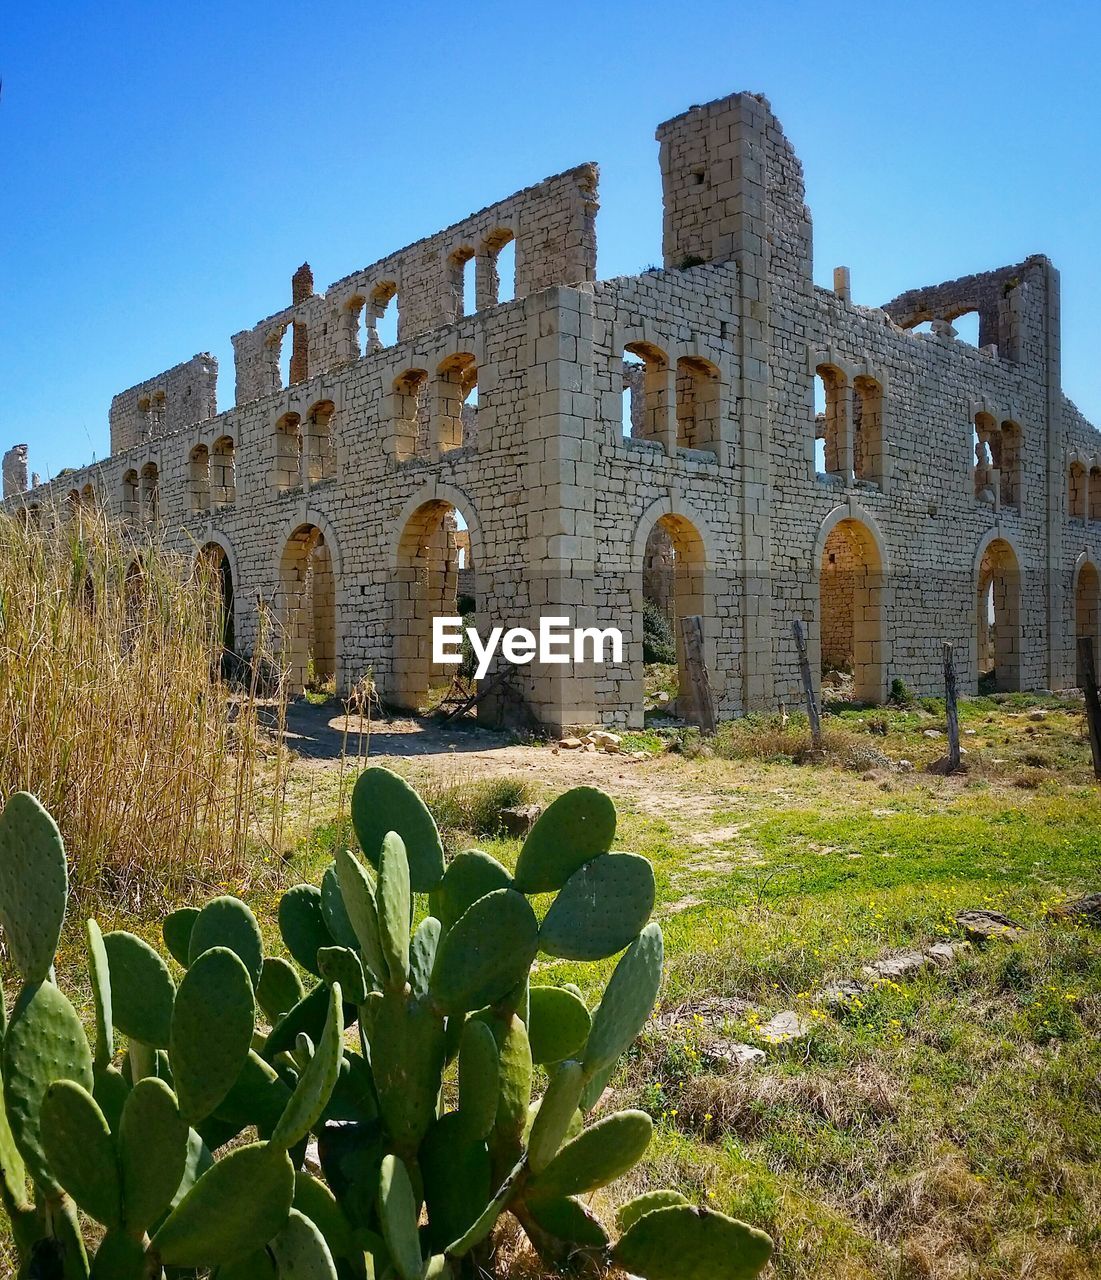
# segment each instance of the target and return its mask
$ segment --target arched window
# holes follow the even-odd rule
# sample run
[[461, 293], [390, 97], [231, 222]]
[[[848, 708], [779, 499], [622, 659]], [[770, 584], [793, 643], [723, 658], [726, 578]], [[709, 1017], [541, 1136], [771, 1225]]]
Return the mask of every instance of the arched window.
[[211, 507], [211, 481], [209, 451], [206, 445], [201, 444], [193, 448], [190, 455], [190, 507], [193, 514], [208, 514]]
[[1000, 454], [1000, 434], [994, 418], [989, 413], [981, 412], [976, 414], [973, 423], [973, 443], [975, 454], [973, 473], [973, 487], [975, 499], [993, 505], [997, 495], [996, 459]]
[[477, 258], [476, 277], [477, 310], [483, 310], [513, 299], [515, 295], [515, 238], [510, 228], [498, 228], [486, 237]]
[[371, 354], [397, 342], [399, 331], [399, 306], [396, 283], [390, 281], [378, 285], [372, 292], [364, 310], [366, 334], [365, 339], [365, 354]]
[[1095, 465], [1090, 470], [1088, 477], [1088, 516], [1090, 523], [1101, 523], [1101, 466]]
[[335, 474], [334, 453], [331, 430], [335, 408], [332, 401], [326, 400], [314, 405], [309, 411], [306, 418], [305, 446], [308, 472], [308, 481], [311, 486], [333, 478]]
[[[648, 342], [632, 342], [625, 345], [622, 361], [622, 382], [624, 393], [624, 411], [623, 434], [634, 438], [656, 441], [668, 450], [672, 407], [669, 403], [669, 362], [665, 352]], [[641, 372], [634, 372], [641, 364]]]
[[122, 476], [120, 500], [122, 518], [132, 523], [136, 523], [140, 518], [139, 483], [138, 472], [134, 469], [127, 469]]
[[680, 447], [709, 451], [718, 456], [721, 444], [720, 399], [720, 381], [717, 367], [705, 359], [686, 357], [677, 361], [676, 397], [677, 443]]
[[851, 393], [844, 374], [833, 365], [819, 364], [816, 369], [815, 408], [815, 439], [823, 442], [821, 449], [816, 447], [816, 455], [826, 475], [848, 478], [852, 474]]
[[276, 431], [275, 484], [278, 492], [283, 493], [302, 487], [302, 463], [303, 445], [301, 419], [298, 414], [292, 412], [282, 416], [276, 423]]
[[476, 429], [478, 368], [474, 357], [471, 353], [459, 353], [445, 359], [438, 368], [436, 413], [430, 448], [430, 457], [437, 457], [473, 441], [473, 432], [468, 439], [467, 428]]
[[1087, 471], [1080, 461], [1075, 460], [1070, 466], [1068, 476], [1068, 515], [1071, 520], [1085, 521], [1086, 517], [1087, 503]]
[[854, 379], [852, 407], [853, 461], [855, 478], [866, 483], [882, 485], [885, 477], [885, 456], [883, 424], [883, 388], [877, 380], [869, 376], [861, 375]]
[[148, 462], [141, 470], [141, 517], [144, 523], [149, 526], [155, 526], [159, 519], [159, 470], [156, 462]]
[[475, 282], [475, 250], [471, 247], [463, 246], [451, 254], [448, 260], [448, 277], [449, 297], [446, 301], [447, 310], [452, 320], [457, 320], [477, 309]]
[[210, 481], [212, 506], [217, 507], [232, 505], [235, 501], [235, 449], [233, 437], [226, 435], [215, 441], [211, 453]]
[[90, 482], [84, 485], [81, 491], [81, 506], [88, 512], [94, 512], [97, 505], [95, 489], [92, 483]]
[[996, 462], [999, 478], [999, 499], [1001, 508], [1020, 511], [1023, 494], [1023, 456], [1021, 427], [1016, 423], [1008, 420], [1001, 423]]
[[428, 372], [423, 369], [409, 369], [394, 380], [393, 388], [393, 408], [394, 456], [396, 461], [403, 462], [415, 456], [425, 457], [428, 453], [428, 429], [429, 417], [428, 394]]

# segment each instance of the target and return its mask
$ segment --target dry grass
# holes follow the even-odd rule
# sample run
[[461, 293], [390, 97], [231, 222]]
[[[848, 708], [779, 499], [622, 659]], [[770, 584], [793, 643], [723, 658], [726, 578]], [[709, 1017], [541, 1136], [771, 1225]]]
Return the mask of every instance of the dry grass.
[[0, 801], [19, 789], [34, 792], [56, 818], [66, 840], [75, 892], [86, 897], [100, 896], [119, 906], [150, 910], [196, 883], [223, 884], [242, 877], [247, 844], [255, 837], [276, 841], [280, 807], [261, 796], [260, 774], [280, 762], [257, 719], [255, 685], [232, 693], [222, 681], [222, 603], [218, 575], [156, 545], [137, 547], [121, 529], [84, 513], [30, 528], [11, 518], [0, 519], [0, 736]]

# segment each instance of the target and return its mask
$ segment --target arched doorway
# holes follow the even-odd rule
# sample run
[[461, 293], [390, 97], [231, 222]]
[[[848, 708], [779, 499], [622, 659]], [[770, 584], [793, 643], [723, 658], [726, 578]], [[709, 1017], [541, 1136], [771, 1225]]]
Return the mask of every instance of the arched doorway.
[[1075, 592], [1075, 639], [1076, 683], [1079, 688], [1085, 687], [1084, 669], [1077, 642], [1084, 638], [1092, 638], [1094, 649], [1094, 668], [1096, 672], [1101, 664], [1101, 653], [1098, 648], [1101, 643], [1101, 580], [1097, 567], [1092, 561], [1083, 560], [1078, 571]]
[[979, 691], [1015, 691], [1021, 689], [1022, 651], [1021, 591], [1020, 569], [1016, 554], [1008, 541], [996, 537], [986, 546], [979, 560], [976, 601], [977, 670]]
[[[647, 533], [642, 559], [642, 626], [644, 670], [643, 696], [656, 698], [660, 707], [662, 693], [670, 695], [666, 707], [680, 718], [694, 723], [700, 719], [687, 667], [682, 618], [697, 615], [704, 619], [705, 656], [713, 648], [715, 623], [707, 583], [707, 556], [704, 540], [697, 526], [685, 515], [666, 513], [658, 518]], [[713, 684], [715, 673], [709, 672]]]
[[310, 522], [298, 526], [287, 540], [280, 560], [278, 614], [282, 630], [282, 658], [292, 695], [308, 690], [335, 690], [337, 674], [336, 611], [336, 587], [332, 551], [322, 529]]
[[201, 547], [197, 559], [197, 566], [215, 577], [220, 595], [221, 607], [221, 629], [223, 648], [231, 653], [235, 651], [234, 596], [234, 586], [232, 566], [225, 548], [219, 542], [211, 541]]
[[465, 626], [474, 626], [477, 606], [476, 564], [473, 557], [476, 529], [457, 506], [443, 498], [433, 498], [416, 507], [407, 518], [398, 539], [393, 583], [394, 615], [393, 672], [389, 699], [398, 707], [419, 712], [445, 696], [457, 674], [465, 676], [471, 693], [475, 684], [467, 665], [432, 663], [432, 627], [434, 617], [463, 617]]
[[859, 519], [846, 516], [830, 528], [823, 545], [819, 567], [819, 605], [821, 678], [841, 691], [850, 690], [854, 701], [877, 703], [885, 700], [887, 676], [885, 598], [886, 574], [879, 543], [871, 529]]

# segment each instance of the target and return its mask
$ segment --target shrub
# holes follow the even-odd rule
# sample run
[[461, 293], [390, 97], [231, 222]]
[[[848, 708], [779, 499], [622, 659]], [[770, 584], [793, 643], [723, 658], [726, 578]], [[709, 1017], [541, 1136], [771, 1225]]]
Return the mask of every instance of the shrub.
[[531, 786], [526, 779], [515, 777], [500, 777], [446, 782], [434, 777], [423, 785], [423, 798], [439, 829], [445, 833], [458, 832], [490, 836], [498, 834], [501, 826], [500, 810], [528, 803], [532, 798]]
[[653, 601], [645, 600], [643, 606], [643, 649], [644, 663], [676, 664], [677, 660], [675, 637], [671, 620]]
[[894, 677], [891, 682], [889, 700], [890, 704], [902, 708], [910, 707], [914, 702], [914, 695], [903, 680], [899, 677]]
[[[7, 1142], [0, 1189], [27, 1275], [84, 1280], [91, 1274], [78, 1209], [101, 1226], [92, 1271], [121, 1280], [157, 1280], [165, 1267], [191, 1274], [308, 1276], [315, 1280], [390, 1274], [403, 1280], [493, 1273], [495, 1236], [507, 1213], [521, 1225], [546, 1266], [617, 1267], [651, 1280], [753, 1277], [770, 1258], [770, 1237], [722, 1214], [692, 1207], [675, 1191], [650, 1191], [619, 1207], [616, 1242], [581, 1198], [632, 1169], [648, 1146], [653, 1121], [642, 1111], [620, 1111], [585, 1124], [621, 1056], [645, 1025], [658, 994], [664, 956], [661, 929], [648, 920], [656, 894], [653, 870], [644, 857], [612, 852], [615, 808], [605, 793], [581, 787], [558, 798], [532, 827], [513, 874], [484, 853], [469, 850], [446, 866], [436, 825], [416, 793], [397, 775], [375, 767], [360, 775], [351, 798], [353, 822], [363, 858], [343, 849], [321, 883], [289, 889], [278, 909], [283, 941], [299, 967], [262, 953], [261, 933], [247, 905], [229, 896], [171, 913], [162, 925], [166, 947], [184, 971], [178, 987], [158, 953], [132, 934], [86, 930], [97, 1023], [94, 1055], [73, 1007], [51, 980], [65, 906], [65, 853], [56, 825], [32, 796], [16, 794], [0, 817], [0, 924], [23, 986], [3, 1038]], [[590, 1011], [576, 987], [532, 984], [531, 967], [537, 953], [587, 962], [619, 957], [598, 1007]], [[302, 1166], [312, 1132], [327, 1188]], [[426, 893], [433, 912], [409, 936], [417, 895]], [[527, 898], [536, 894], [555, 895], [540, 923]], [[347, 1048], [343, 1028], [359, 1023], [361, 1054]], [[549, 1079], [541, 1098], [533, 1102], [536, 1064]], [[115, 1031], [128, 1038], [127, 1058], [116, 1062]], [[273, 1026], [257, 1034], [256, 1003]]]
[[172, 895], [197, 881], [214, 884], [239, 873], [258, 807], [258, 763], [267, 753], [250, 690], [233, 698], [221, 680], [223, 626], [220, 576], [156, 545], [135, 546], [122, 530], [95, 518], [58, 518], [41, 530], [0, 515], [0, 799], [21, 790], [35, 792], [55, 816], [71, 851], [74, 888], [81, 894], [92, 889], [122, 903], [156, 891]]

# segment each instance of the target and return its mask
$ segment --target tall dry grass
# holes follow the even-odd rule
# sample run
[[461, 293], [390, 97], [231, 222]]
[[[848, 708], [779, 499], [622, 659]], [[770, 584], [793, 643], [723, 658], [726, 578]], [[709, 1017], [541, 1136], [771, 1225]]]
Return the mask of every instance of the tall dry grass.
[[250, 841], [278, 842], [278, 753], [259, 724], [256, 686], [232, 694], [222, 680], [222, 599], [219, 573], [157, 545], [135, 545], [125, 530], [89, 513], [53, 513], [38, 527], [0, 514], [0, 803], [16, 790], [33, 791], [53, 814], [65, 838], [75, 893], [133, 909], [150, 909], [198, 885], [241, 884]]

